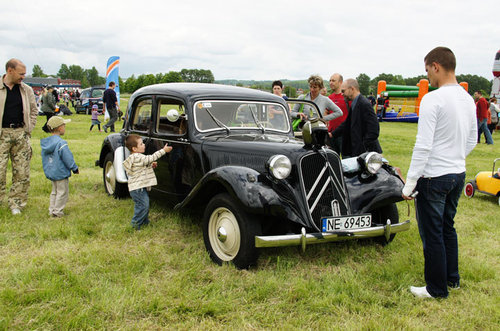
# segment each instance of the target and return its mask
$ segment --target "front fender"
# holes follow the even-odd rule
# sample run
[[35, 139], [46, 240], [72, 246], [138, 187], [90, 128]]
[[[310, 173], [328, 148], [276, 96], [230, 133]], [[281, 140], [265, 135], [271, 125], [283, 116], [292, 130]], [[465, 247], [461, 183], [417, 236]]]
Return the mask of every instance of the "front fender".
[[120, 133], [113, 133], [115, 134], [111, 134], [104, 139], [99, 157], [99, 160], [97, 160], [96, 165], [98, 165], [102, 168], [104, 165], [104, 160], [107, 154], [111, 152], [112, 153], [114, 153], [117, 148], [125, 146], [124, 145], [124, 138], [122, 134]]
[[194, 203], [205, 202], [220, 192], [221, 188], [230, 194], [234, 199], [238, 201], [247, 212], [255, 214], [263, 214], [286, 218], [297, 223], [304, 224], [297, 211], [288, 203], [283, 201], [270, 184], [260, 173], [252, 169], [240, 166], [223, 166], [209, 171], [198, 183], [184, 200], [175, 206], [175, 210], [185, 208]]
[[130, 152], [126, 147], [120, 146], [115, 150], [114, 154], [114, 158], [113, 163], [115, 171], [116, 179], [117, 182], [122, 183], [128, 183], [128, 178], [124, 169], [123, 165], [123, 161], [130, 155]]
[[360, 214], [365, 213], [394, 202], [402, 201], [402, 190], [404, 185], [401, 179], [393, 173], [390, 167], [387, 168], [383, 167], [376, 174], [366, 179], [362, 179], [360, 175], [358, 174], [351, 177], [346, 176], [344, 177], [347, 189], [348, 189], [351, 206], [351, 210], [353, 214]]

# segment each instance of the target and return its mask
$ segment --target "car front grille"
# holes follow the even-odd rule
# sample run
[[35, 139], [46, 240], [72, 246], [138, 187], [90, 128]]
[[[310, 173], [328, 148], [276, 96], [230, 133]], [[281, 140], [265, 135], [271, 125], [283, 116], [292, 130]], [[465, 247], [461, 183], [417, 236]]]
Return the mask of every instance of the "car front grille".
[[337, 216], [350, 214], [350, 207], [347, 192], [343, 178], [341, 162], [338, 155], [328, 150], [324, 149], [317, 152], [305, 155], [300, 161], [300, 177], [305, 199], [309, 208], [310, 217], [313, 224], [319, 232], [321, 228], [321, 218], [327, 216]]

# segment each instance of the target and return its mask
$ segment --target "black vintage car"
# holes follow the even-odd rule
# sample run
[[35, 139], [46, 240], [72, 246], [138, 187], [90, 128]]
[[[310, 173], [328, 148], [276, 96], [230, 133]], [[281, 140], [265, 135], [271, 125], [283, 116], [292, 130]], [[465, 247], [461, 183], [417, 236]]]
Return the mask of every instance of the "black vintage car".
[[208, 84], [172, 83], [144, 87], [135, 92], [130, 99], [122, 132], [105, 137], [97, 164], [103, 168], [104, 185], [108, 194], [119, 198], [127, 196], [127, 179], [122, 163], [129, 153], [124, 146], [124, 139], [130, 132], [142, 136], [146, 146], [146, 154], [151, 154], [167, 143], [173, 147], [173, 151], [159, 159], [155, 171], [159, 184], [152, 188], [152, 197], [181, 209], [203, 211], [203, 231], [205, 244], [212, 260], [219, 264], [229, 260], [241, 269], [256, 264], [259, 248], [296, 245], [301, 245], [304, 250], [307, 244], [374, 237], [384, 243], [391, 241], [396, 233], [409, 229], [409, 220], [400, 224], [395, 202], [400, 201], [403, 181], [394, 168], [377, 153], [367, 153], [357, 158], [340, 160], [338, 154], [322, 145], [327, 130], [316, 117], [320, 117], [314, 104], [306, 101], [293, 101], [306, 103], [311, 121], [304, 125], [303, 140], [294, 138], [289, 116], [289, 106], [283, 99], [269, 93], [245, 88]]

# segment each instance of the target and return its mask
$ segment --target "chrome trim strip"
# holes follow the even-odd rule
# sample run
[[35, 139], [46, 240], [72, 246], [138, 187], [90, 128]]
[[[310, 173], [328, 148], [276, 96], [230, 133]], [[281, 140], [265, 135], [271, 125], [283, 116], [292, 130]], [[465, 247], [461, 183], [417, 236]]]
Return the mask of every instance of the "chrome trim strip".
[[300, 234], [269, 236], [255, 236], [255, 247], [259, 248], [270, 247], [301, 246], [305, 249], [306, 244], [314, 244], [348, 240], [360, 238], [367, 238], [385, 236], [409, 230], [410, 226], [410, 219], [402, 223], [393, 224], [375, 227], [328, 233], [313, 233], [305, 234], [305, 228]]
[[310, 197], [314, 192], [314, 191], [319, 183], [321, 178], [326, 171], [328, 169], [326, 163], [322, 170], [319, 174], [316, 180], [310, 189], [310, 190], [306, 197], [308, 201]]
[[310, 208], [310, 213], [313, 213], [317, 204], [322, 197], [327, 188], [332, 180], [331, 177], [327, 177], [329, 178], [325, 181], [325, 183], [322, 188], [313, 204]]

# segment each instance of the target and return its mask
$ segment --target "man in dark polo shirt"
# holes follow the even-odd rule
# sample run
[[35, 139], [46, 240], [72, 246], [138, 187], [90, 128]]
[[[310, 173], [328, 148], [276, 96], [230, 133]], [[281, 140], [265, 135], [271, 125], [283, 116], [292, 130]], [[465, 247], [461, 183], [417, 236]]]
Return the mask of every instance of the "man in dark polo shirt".
[[119, 105], [117, 99], [116, 93], [114, 90], [116, 85], [113, 81], [109, 83], [109, 88], [105, 90], [103, 96], [103, 100], [110, 117], [109, 121], [102, 127], [106, 133], [108, 128], [111, 128], [110, 132], [115, 132], [114, 124], [117, 120], [118, 116], [117, 110], [120, 110]]
[[30, 138], [32, 130], [35, 127], [38, 111], [34, 94], [32, 88], [22, 82], [26, 74], [26, 67], [19, 59], [10, 59], [6, 64], [6, 74], [2, 76], [2, 82], [0, 85], [0, 117], [2, 124], [0, 131], [0, 203], [3, 203], [6, 187], [6, 173], [9, 156], [12, 164], [12, 184], [8, 199], [8, 204], [13, 215], [20, 214], [22, 209], [27, 205], [29, 184], [31, 152]]

